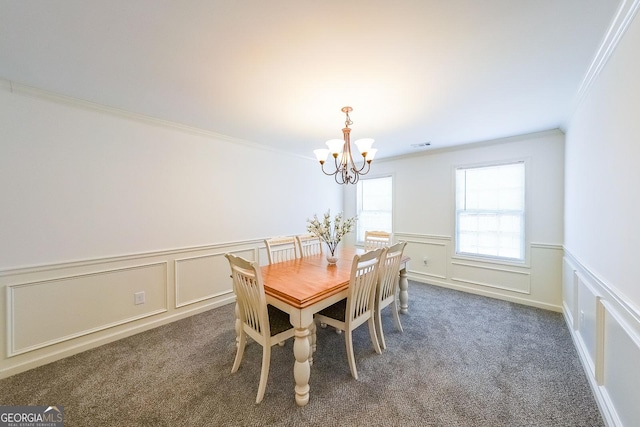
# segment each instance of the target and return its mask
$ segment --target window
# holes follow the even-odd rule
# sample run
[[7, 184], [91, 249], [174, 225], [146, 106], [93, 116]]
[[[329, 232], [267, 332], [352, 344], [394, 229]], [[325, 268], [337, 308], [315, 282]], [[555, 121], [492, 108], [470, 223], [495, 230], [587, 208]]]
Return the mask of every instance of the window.
[[523, 261], [525, 257], [525, 223], [525, 163], [521, 161], [516, 163], [456, 169], [456, 254], [476, 255]]
[[357, 242], [364, 242], [364, 235], [366, 230], [372, 230], [392, 232], [392, 177], [361, 179], [357, 184], [357, 215], [358, 219], [356, 228], [357, 234]]

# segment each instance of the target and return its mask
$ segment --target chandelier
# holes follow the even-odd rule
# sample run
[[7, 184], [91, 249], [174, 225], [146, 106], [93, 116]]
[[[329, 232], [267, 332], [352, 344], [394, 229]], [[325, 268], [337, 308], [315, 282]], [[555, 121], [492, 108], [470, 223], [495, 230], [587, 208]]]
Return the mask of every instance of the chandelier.
[[[371, 163], [378, 149], [371, 149], [374, 139], [370, 138], [363, 138], [354, 142], [362, 156], [362, 166], [358, 167], [353, 159], [350, 141], [350, 130], [349, 126], [353, 124], [348, 114], [354, 109], [347, 106], [340, 110], [346, 114], [345, 126], [342, 130], [343, 134], [343, 139], [332, 139], [326, 142], [328, 149], [318, 149], [313, 151], [321, 165], [323, 173], [330, 176], [333, 175], [338, 184], [353, 184], [357, 183], [361, 175], [365, 175], [369, 172]], [[325, 171], [324, 164], [330, 152], [333, 157], [335, 165], [335, 171], [331, 172]]]

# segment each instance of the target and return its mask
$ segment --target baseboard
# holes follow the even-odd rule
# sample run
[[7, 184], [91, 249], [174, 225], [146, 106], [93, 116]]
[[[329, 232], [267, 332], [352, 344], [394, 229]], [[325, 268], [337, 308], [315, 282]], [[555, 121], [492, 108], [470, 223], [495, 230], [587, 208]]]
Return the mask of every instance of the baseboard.
[[418, 282], [442, 287], [464, 292], [488, 297], [534, 307], [556, 312], [562, 312], [562, 308], [561, 306], [533, 300], [528, 298], [523, 298], [513, 295], [506, 295], [503, 293], [495, 292], [488, 290], [479, 289], [475, 287], [461, 285], [431, 278], [427, 279], [423, 277], [409, 273], [407, 277], [411, 280]]

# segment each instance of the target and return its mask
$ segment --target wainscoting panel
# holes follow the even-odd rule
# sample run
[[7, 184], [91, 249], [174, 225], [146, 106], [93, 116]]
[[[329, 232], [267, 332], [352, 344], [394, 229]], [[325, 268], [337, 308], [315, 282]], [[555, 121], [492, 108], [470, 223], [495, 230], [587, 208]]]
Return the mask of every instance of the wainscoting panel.
[[573, 329], [577, 327], [576, 317], [577, 285], [577, 279], [576, 270], [573, 264], [565, 257], [563, 257], [563, 285], [562, 289], [563, 295], [563, 310], [570, 328]]
[[[224, 254], [228, 252], [219, 252], [195, 257], [179, 259], [175, 261], [176, 302], [176, 308], [182, 307], [190, 304], [233, 292], [230, 276], [229, 263]], [[255, 249], [244, 249], [230, 252], [250, 260], [255, 259]], [[230, 278], [226, 281], [217, 280], [222, 277], [226, 274]]]
[[541, 243], [531, 243], [527, 252], [531, 254], [529, 263], [521, 264], [502, 262], [494, 260], [470, 259], [454, 256], [452, 236], [422, 234], [403, 232], [394, 232], [394, 240], [408, 242], [405, 252], [411, 259], [407, 268], [408, 278], [416, 281], [440, 286], [560, 312], [562, 311], [562, 274], [563, 247], [557, 244]]
[[432, 241], [404, 240], [408, 242], [404, 253], [411, 258], [411, 269], [413, 273], [428, 278], [446, 279], [447, 275], [448, 245], [448, 241]]
[[453, 281], [510, 291], [525, 294], [531, 294], [531, 276], [529, 272], [510, 269], [506, 267], [488, 266], [478, 265], [456, 261], [452, 263], [452, 279]]
[[580, 273], [576, 271], [577, 293], [578, 297], [577, 302], [578, 311], [577, 316], [577, 332], [580, 344], [588, 358], [587, 362], [591, 374], [595, 376], [595, 366], [597, 346], [596, 339], [598, 321], [597, 316], [597, 311], [598, 299], [600, 295], [594, 287], [588, 284], [584, 276]]
[[[167, 268], [166, 263], [156, 263], [147, 265], [114, 270], [97, 271], [93, 273], [9, 286], [7, 290], [9, 356], [12, 356], [134, 320], [166, 311], [166, 286]], [[145, 303], [137, 305], [133, 302], [135, 292], [145, 292]]]
[[[638, 333], [623, 315], [611, 304], [603, 302], [604, 309], [603, 366], [602, 386], [610, 403], [617, 409], [616, 413], [620, 421], [619, 425], [629, 426], [636, 425], [640, 420], [640, 406], [638, 400], [638, 388], [640, 384], [640, 337]], [[628, 369], [634, 365], [635, 369]]]
[[[3, 320], [0, 330], [0, 379], [134, 334], [234, 302], [229, 266], [224, 254], [230, 252], [254, 261], [264, 246], [262, 239], [253, 240], [86, 260], [0, 271], [0, 316]], [[136, 304], [135, 295], [143, 292], [144, 302]]]
[[640, 405], [638, 405], [638, 385], [640, 381], [640, 325], [640, 310], [630, 304], [610, 286], [596, 276], [565, 248], [563, 295], [564, 314], [586, 374], [591, 385], [605, 422], [609, 426], [635, 426], [640, 418]]

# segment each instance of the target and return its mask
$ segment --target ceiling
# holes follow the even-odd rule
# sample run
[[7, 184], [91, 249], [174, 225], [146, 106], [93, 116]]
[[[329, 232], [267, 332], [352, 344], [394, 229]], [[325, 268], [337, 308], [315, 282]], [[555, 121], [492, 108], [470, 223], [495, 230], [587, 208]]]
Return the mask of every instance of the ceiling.
[[412, 144], [432, 143], [428, 150], [563, 127], [575, 107], [577, 93], [616, 13], [620, 0], [352, 0], [346, 1], [264, 0], [90, 0], [0, 0], [0, 78], [35, 88], [186, 125], [309, 157], [329, 139], [340, 138], [344, 120], [342, 106], [353, 106], [351, 138], [374, 137], [379, 158], [419, 152]]

